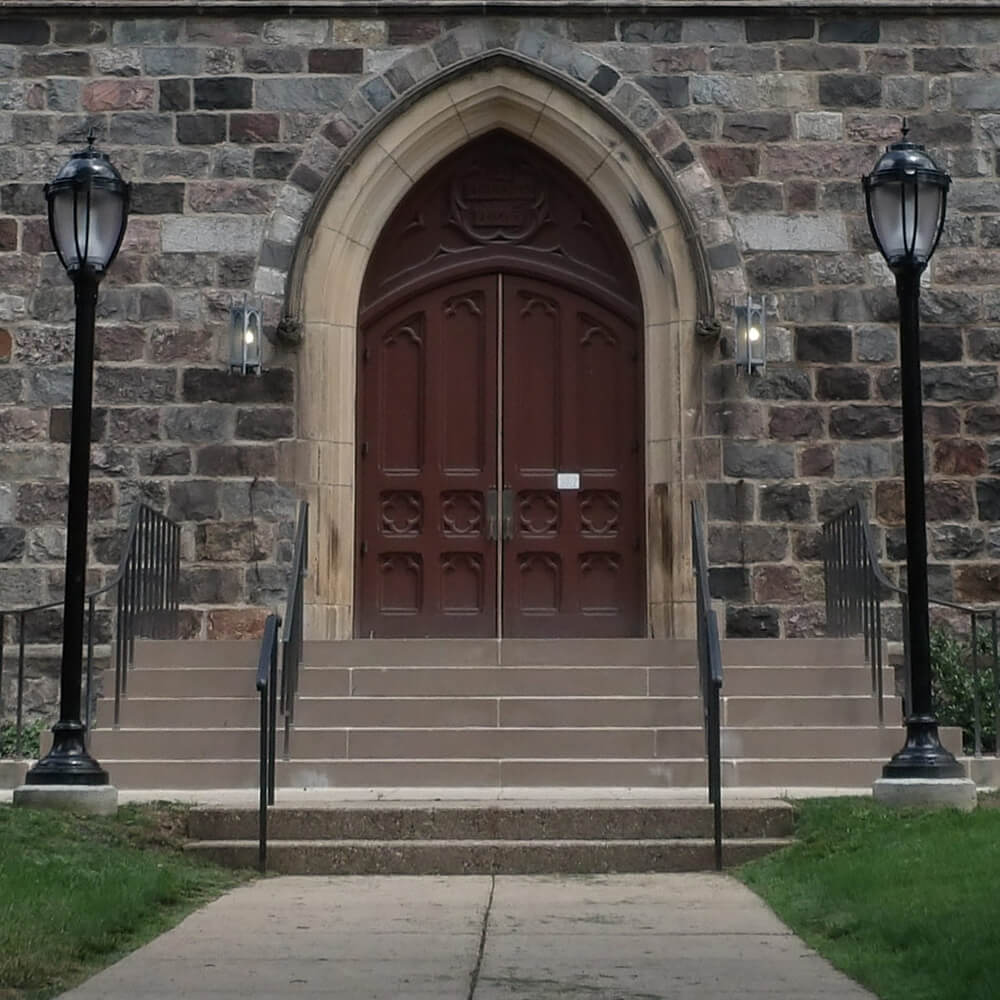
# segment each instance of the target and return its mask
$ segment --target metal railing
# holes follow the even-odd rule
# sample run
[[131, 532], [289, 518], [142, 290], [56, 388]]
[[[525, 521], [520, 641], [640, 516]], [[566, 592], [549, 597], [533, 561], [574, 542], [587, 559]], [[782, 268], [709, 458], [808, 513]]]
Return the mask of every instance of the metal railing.
[[699, 681], [703, 705], [708, 773], [708, 798], [713, 807], [714, 860], [717, 871], [722, 869], [722, 787], [721, 764], [721, 712], [720, 707], [723, 672], [717, 617], [711, 605], [707, 553], [700, 511], [696, 502], [691, 502], [693, 562], [696, 588], [696, 617]]
[[258, 866], [261, 872], [266, 871], [268, 806], [275, 802], [276, 738], [278, 675], [278, 632], [281, 622], [277, 615], [271, 613], [266, 620], [257, 668], [256, 687], [260, 696], [259, 846], [258, 851]]
[[[144, 504], [133, 506], [122, 554], [117, 569], [107, 584], [86, 594], [86, 634], [84, 724], [87, 731], [94, 727], [93, 707], [95, 644], [109, 644], [114, 653], [115, 673], [114, 723], [119, 723], [121, 698], [126, 694], [128, 670], [134, 659], [136, 637], [169, 638], [176, 636], [180, 555], [180, 526]], [[8, 638], [17, 644], [17, 679], [14, 687], [15, 707], [15, 753], [20, 754], [23, 748], [25, 676], [28, 645], [44, 643], [43, 632], [64, 601], [59, 600], [27, 608], [0, 609], [0, 721], [4, 720], [3, 687], [5, 644]], [[12, 621], [13, 627], [8, 630], [7, 619]]]
[[[304, 580], [307, 569], [308, 545], [308, 502], [301, 501], [298, 508], [292, 564], [290, 570], [284, 619], [272, 613], [266, 621], [259, 658], [256, 685], [261, 698], [259, 779], [260, 785], [258, 865], [262, 872], [266, 870], [268, 807], [275, 802], [276, 742], [277, 721], [280, 714], [284, 721], [283, 755], [288, 759], [304, 637]], [[280, 650], [280, 686], [278, 678], [279, 646]], [[283, 628], [279, 644], [278, 629]]]
[[[871, 667], [873, 696], [877, 699], [879, 723], [884, 723], [883, 669], [888, 665], [885, 650], [886, 615], [882, 602], [892, 595], [899, 599], [901, 609], [905, 692], [906, 706], [911, 704], [911, 679], [907, 629], [908, 599], [906, 590], [892, 582], [881, 568], [867, 517], [860, 503], [856, 503], [823, 525], [827, 633], [836, 636], [864, 635], [865, 657]], [[995, 695], [997, 732], [1000, 733], [1000, 644], [998, 640], [998, 611], [994, 609], [977, 609], [940, 598], [929, 598], [929, 604], [946, 609], [968, 620], [971, 653], [973, 712], [973, 742], [975, 756], [982, 756], [982, 707], [980, 693], [980, 673], [985, 667], [991, 670]], [[1000, 756], [999, 739], [996, 754]]]

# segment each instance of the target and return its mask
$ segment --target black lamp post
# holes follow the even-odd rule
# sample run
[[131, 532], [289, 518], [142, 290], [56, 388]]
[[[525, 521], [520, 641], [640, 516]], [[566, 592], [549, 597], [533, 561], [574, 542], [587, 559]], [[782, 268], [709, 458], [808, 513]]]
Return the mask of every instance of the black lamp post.
[[49, 753], [27, 773], [26, 785], [107, 785], [109, 775], [87, 751], [81, 715], [81, 688], [87, 543], [95, 315], [99, 283], [119, 250], [127, 224], [129, 188], [105, 154], [95, 151], [91, 134], [88, 148], [73, 154], [46, 189], [51, 236], [60, 259], [74, 283], [76, 314], [68, 496], [67, 537], [60, 695], [60, 719], [53, 727], [53, 745]]
[[943, 228], [950, 176], [937, 166], [922, 146], [907, 141], [905, 123], [902, 141], [891, 145], [863, 181], [869, 225], [877, 246], [895, 276], [900, 312], [900, 349], [908, 606], [907, 627], [911, 692], [905, 745], [883, 768], [883, 778], [913, 779], [965, 777], [965, 772], [951, 753], [940, 744], [936, 717], [933, 712], [930, 661], [921, 371], [920, 366], [919, 310], [920, 277], [935, 250]]

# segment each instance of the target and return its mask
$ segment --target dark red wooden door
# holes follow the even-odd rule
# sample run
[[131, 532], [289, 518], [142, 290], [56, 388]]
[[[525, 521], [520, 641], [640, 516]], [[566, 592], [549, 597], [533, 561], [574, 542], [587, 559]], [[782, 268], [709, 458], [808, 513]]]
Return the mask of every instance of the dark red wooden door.
[[[625, 636], [642, 634], [644, 623], [640, 458], [641, 388], [637, 328], [577, 291], [515, 275], [484, 275], [423, 292], [372, 323], [362, 333], [360, 409], [360, 533], [358, 634], [364, 636]], [[498, 363], [502, 355], [502, 395], [498, 390]]]
[[640, 454], [640, 406], [642, 401], [637, 329], [580, 294], [548, 283], [508, 275], [502, 278], [503, 366], [503, 476], [508, 509], [502, 561], [502, 631], [509, 636], [635, 636], [644, 629]]
[[420, 294], [363, 330], [360, 369], [360, 522], [359, 595], [356, 630], [360, 636], [439, 636], [472, 637], [496, 635], [497, 572], [495, 532], [488, 523], [488, 492], [495, 486], [497, 474], [497, 278], [490, 275], [459, 281]]

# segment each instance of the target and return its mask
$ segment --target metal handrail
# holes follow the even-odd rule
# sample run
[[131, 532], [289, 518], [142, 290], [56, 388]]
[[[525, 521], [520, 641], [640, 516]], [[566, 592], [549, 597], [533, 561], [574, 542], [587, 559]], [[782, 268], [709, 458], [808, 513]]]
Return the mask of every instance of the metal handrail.
[[275, 802], [276, 738], [278, 671], [278, 630], [282, 620], [275, 614], [270, 614], [266, 620], [257, 667], [256, 687], [260, 695], [260, 749], [259, 788], [260, 792], [258, 866], [262, 873], [266, 871], [268, 806]]
[[284, 753], [287, 758], [290, 751], [291, 730], [294, 725], [294, 715], [304, 634], [304, 592], [303, 583], [307, 570], [308, 544], [308, 517], [309, 505], [307, 501], [300, 501], [297, 517], [296, 531], [282, 636], [282, 672], [281, 711], [285, 720], [284, 739]]
[[[117, 588], [114, 604], [116, 625], [112, 643], [115, 653], [115, 690], [114, 723], [119, 724], [121, 699], [127, 689], [127, 673], [133, 662], [136, 636], [168, 638], [176, 635], [177, 624], [180, 551], [180, 526], [145, 504], [133, 505], [119, 566], [108, 582], [84, 595], [87, 603], [86, 656], [84, 725], [87, 732], [96, 725], [92, 715], [93, 672], [97, 599]], [[18, 622], [18, 672], [15, 693], [15, 751], [20, 754], [22, 748], [26, 638], [26, 626], [29, 616], [64, 606], [61, 599], [25, 608], [0, 609], [0, 721], [4, 715], [2, 687], [6, 617], [12, 617]]]
[[[308, 503], [301, 500], [298, 509], [293, 556], [290, 572], [284, 619], [273, 613], [266, 619], [259, 657], [256, 684], [261, 697], [259, 778], [260, 782], [258, 864], [262, 872], [266, 870], [268, 808], [275, 802], [276, 740], [277, 719], [280, 714], [284, 720], [283, 754], [287, 760], [289, 753], [303, 644], [304, 594], [303, 583], [307, 569], [308, 547]], [[281, 670], [280, 689], [278, 679], [279, 645]], [[279, 643], [279, 628], [283, 628]]]
[[693, 562], [696, 588], [696, 618], [699, 676], [704, 718], [708, 772], [708, 798], [713, 807], [714, 860], [716, 869], [721, 870], [723, 865], [722, 848], [721, 712], [720, 707], [723, 672], [717, 617], [711, 605], [707, 552], [699, 507], [693, 500], [691, 505]]
[[[884, 723], [883, 669], [885, 665], [883, 600], [886, 593], [896, 595], [900, 600], [903, 624], [904, 679], [906, 705], [911, 704], [912, 685], [907, 627], [908, 597], [906, 589], [892, 582], [882, 570], [872, 537], [869, 521], [860, 502], [856, 502], [823, 525], [827, 632], [835, 636], [863, 635], [866, 655], [872, 671], [872, 691], [877, 700], [879, 723]], [[969, 618], [973, 674], [973, 731], [975, 756], [982, 757], [981, 705], [978, 680], [981, 667], [991, 665], [996, 698], [997, 730], [1000, 734], [1000, 644], [998, 640], [998, 609], [978, 609], [941, 598], [930, 597], [929, 604], [959, 612]], [[980, 658], [980, 621], [986, 622], [986, 635], [991, 640], [992, 664], [982, 664]], [[996, 754], [1000, 757], [1000, 739]]]

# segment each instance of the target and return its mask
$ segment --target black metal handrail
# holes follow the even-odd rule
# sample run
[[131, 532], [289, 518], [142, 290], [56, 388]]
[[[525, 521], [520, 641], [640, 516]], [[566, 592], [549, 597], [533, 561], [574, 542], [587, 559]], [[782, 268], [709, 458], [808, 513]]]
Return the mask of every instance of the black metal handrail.
[[[107, 639], [114, 649], [115, 673], [114, 723], [119, 723], [121, 699], [127, 690], [127, 673], [133, 662], [136, 637], [169, 638], [176, 636], [180, 555], [180, 526], [145, 504], [133, 506], [123, 550], [116, 572], [105, 585], [87, 593], [86, 659], [84, 725], [88, 732], [96, 724], [92, 717], [94, 656], [99, 598], [114, 591], [113, 606], [114, 634]], [[30, 618], [63, 607], [62, 599], [31, 607], [0, 610], [0, 722], [4, 718], [3, 685], [4, 660], [7, 617], [15, 620], [18, 649], [15, 694], [15, 753], [22, 753], [26, 645]]]
[[[877, 700], [879, 723], [884, 723], [883, 669], [886, 665], [883, 602], [887, 595], [897, 596], [901, 604], [905, 695], [906, 705], [911, 703], [911, 675], [906, 623], [908, 614], [907, 591], [890, 580], [881, 568], [866, 513], [859, 501], [823, 525], [827, 633], [836, 636], [864, 635], [865, 654], [872, 672], [872, 691]], [[997, 730], [1000, 734], [1000, 650], [997, 609], [975, 608], [939, 598], [929, 598], [929, 604], [949, 609], [969, 619], [973, 677], [973, 735], [975, 756], [982, 757], [982, 709], [978, 683], [980, 670], [986, 665], [991, 668], [996, 698]], [[985, 633], [992, 654], [985, 664], [982, 659], [980, 637]], [[1000, 756], [999, 739], [996, 754]]]
[[278, 675], [278, 631], [282, 620], [275, 614], [270, 614], [266, 620], [257, 668], [256, 687], [260, 696], [260, 750], [259, 789], [260, 793], [258, 866], [261, 872], [266, 872], [268, 806], [275, 802], [276, 738]]
[[284, 717], [284, 753], [287, 758], [290, 751], [290, 734], [293, 726], [304, 635], [304, 581], [307, 569], [308, 545], [308, 517], [309, 505], [307, 501], [300, 501], [298, 510], [295, 539], [283, 627], [282, 641], [282, 672], [281, 711]]
[[723, 672], [717, 617], [711, 605], [707, 553], [700, 512], [696, 502], [691, 502], [693, 562], [696, 588], [696, 619], [699, 677], [703, 705], [708, 773], [708, 796], [713, 808], [714, 861], [716, 869], [721, 870], [723, 865], [722, 848], [721, 712], [720, 707]]
[[[267, 811], [275, 802], [276, 732], [278, 715], [284, 719], [283, 755], [288, 759], [304, 636], [304, 580], [307, 569], [308, 545], [308, 503], [301, 500], [298, 509], [293, 556], [290, 572], [284, 619], [272, 613], [266, 621], [258, 663], [257, 686], [261, 698], [259, 775], [260, 785], [258, 864], [262, 872], [266, 870], [267, 846]], [[280, 641], [280, 692], [278, 678], [279, 641], [278, 629], [284, 625]]]

